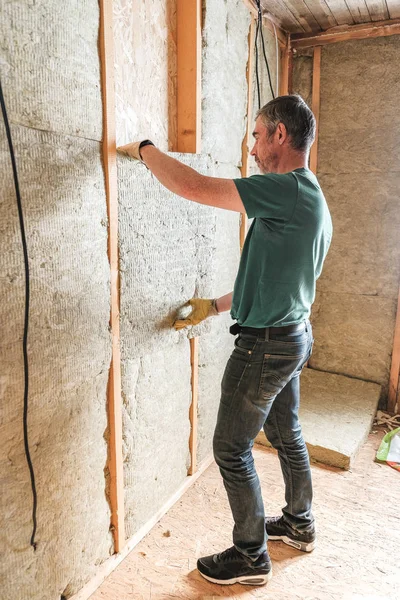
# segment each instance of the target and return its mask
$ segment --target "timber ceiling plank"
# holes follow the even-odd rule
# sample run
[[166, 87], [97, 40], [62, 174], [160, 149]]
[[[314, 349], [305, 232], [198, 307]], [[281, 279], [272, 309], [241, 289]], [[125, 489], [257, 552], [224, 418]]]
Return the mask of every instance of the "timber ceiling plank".
[[350, 24], [354, 24], [354, 21], [349, 9], [345, 0], [325, 0], [335, 18], [338, 24], [339, 25]]
[[302, 26], [306, 32], [319, 31], [321, 30], [321, 28], [314, 16], [308, 7], [304, 0], [283, 0], [288, 8], [293, 14]]
[[347, 5], [352, 16], [356, 24], [371, 22], [371, 18], [366, 4], [365, 0], [346, 0]]
[[261, 0], [261, 5], [263, 13], [267, 15], [269, 14], [273, 16], [282, 28], [289, 32], [294, 32], [299, 33], [305, 31], [303, 26], [300, 23], [296, 17], [286, 5], [285, 3], [279, 0]]
[[386, 0], [386, 4], [388, 9], [390, 19], [399, 18], [400, 16], [400, 0]]
[[334, 17], [330, 9], [325, 0], [304, 0], [308, 7], [323, 30], [328, 29], [337, 25], [337, 22]]
[[389, 17], [388, 7], [387, 6], [385, 0], [366, 0], [367, 5], [372, 21], [379, 21], [388, 19]]

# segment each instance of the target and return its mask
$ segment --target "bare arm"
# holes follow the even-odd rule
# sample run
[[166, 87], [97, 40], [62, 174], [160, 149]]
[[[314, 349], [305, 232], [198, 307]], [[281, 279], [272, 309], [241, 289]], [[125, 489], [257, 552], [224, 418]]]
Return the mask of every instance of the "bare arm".
[[218, 313], [224, 312], [230, 310], [232, 302], [233, 291], [221, 297], [216, 300], [216, 305]]
[[193, 169], [162, 152], [154, 146], [149, 145], [142, 148], [140, 152], [143, 161], [150, 170], [160, 182], [163, 185], [172, 192], [186, 199], [206, 205], [238, 212], [245, 212], [245, 209], [233, 180], [227, 179], [204, 176]]

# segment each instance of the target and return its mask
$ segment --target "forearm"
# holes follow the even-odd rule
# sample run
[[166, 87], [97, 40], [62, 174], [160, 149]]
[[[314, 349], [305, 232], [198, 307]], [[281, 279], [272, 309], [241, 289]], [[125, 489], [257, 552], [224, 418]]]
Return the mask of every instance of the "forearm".
[[224, 312], [230, 310], [232, 304], [232, 300], [233, 292], [229, 292], [231, 293], [225, 295], [221, 297], [216, 300], [216, 304], [217, 310], [219, 313]]
[[[234, 180], [207, 176], [201, 174], [186, 165], [162, 152], [152, 145], [145, 145], [140, 150], [140, 155], [142, 160], [163, 186], [172, 192], [184, 198], [201, 204], [238, 212], [244, 212], [245, 210]], [[129, 145], [121, 148], [129, 148]]]

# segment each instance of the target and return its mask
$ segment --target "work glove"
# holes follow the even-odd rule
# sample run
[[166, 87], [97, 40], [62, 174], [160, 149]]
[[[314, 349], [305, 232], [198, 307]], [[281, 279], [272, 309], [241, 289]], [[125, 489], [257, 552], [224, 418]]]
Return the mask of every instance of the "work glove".
[[124, 145], [117, 148], [117, 152], [126, 156], [130, 158], [136, 159], [143, 162], [142, 158], [140, 154], [140, 149], [146, 145], [155, 145], [149, 140], [143, 140], [141, 141], [135, 142]]
[[211, 316], [216, 316], [219, 314], [216, 307], [216, 299], [208, 299], [192, 298], [183, 306], [191, 306], [193, 311], [184, 319], [179, 319], [175, 321], [174, 326], [175, 330], [180, 330], [186, 327], [196, 325]]

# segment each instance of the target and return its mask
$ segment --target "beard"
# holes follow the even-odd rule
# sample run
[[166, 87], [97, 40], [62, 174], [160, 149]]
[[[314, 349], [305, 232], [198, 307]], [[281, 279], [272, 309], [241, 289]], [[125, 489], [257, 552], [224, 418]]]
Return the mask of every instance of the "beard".
[[262, 174], [272, 173], [276, 172], [277, 167], [278, 163], [278, 157], [277, 153], [273, 152], [268, 155], [261, 161], [257, 157], [256, 163]]

